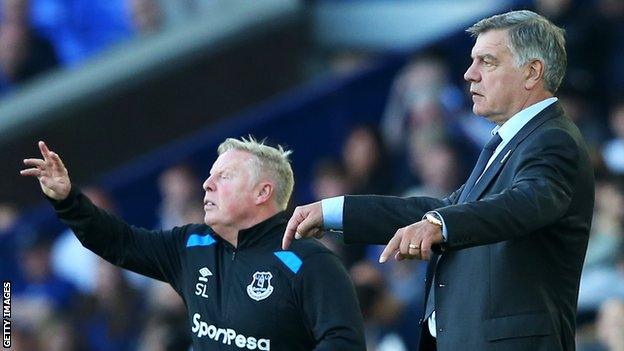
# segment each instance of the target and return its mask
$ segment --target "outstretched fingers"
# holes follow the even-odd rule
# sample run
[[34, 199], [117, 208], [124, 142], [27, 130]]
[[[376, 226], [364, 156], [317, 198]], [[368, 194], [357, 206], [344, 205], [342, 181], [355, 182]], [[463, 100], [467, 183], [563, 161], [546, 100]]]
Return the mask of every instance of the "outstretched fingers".
[[46, 167], [46, 162], [41, 159], [31, 158], [23, 160], [24, 165], [31, 168], [24, 169], [20, 171], [20, 174], [26, 176], [31, 176], [40, 177], [45, 169]]
[[52, 166], [54, 171], [59, 172], [63, 174], [67, 171], [62, 161], [58, 155], [57, 153], [51, 152], [50, 154]]
[[37, 178], [44, 194], [49, 197], [55, 200], [62, 200], [67, 197], [71, 189], [71, 183], [69, 177], [68, 172], [59, 156], [55, 153], [49, 150], [47, 146], [43, 141], [39, 141], [38, 146], [43, 159], [35, 158], [29, 158], [22, 160], [26, 168], [19, 171], [22, 176], [32, 176]]
[[28, 168], [30, 169], [25, 169], [20, 171], [20, 174], [24, 176], [30, 176], [39, 177], [42, 175], [42, 171], [40, 169], [36, 168]]
[[27, 159], [24, 159], [23, 161], [24, 165], [31, 167], [42, 168], [45, 166], [45, 161], [41, 159], [31, 158]]

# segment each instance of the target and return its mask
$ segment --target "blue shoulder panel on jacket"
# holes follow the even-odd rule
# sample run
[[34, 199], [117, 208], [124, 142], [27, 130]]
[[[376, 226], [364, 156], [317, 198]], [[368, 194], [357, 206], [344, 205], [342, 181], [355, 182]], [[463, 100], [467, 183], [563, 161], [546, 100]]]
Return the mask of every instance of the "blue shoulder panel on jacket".
[[208, 234], [204, 235], [196, 234], [191, 234], [188, 239], [187, 242], [186, 247], [201, 246], [209, 246], [215, 243], [216, 241], [212, 236]]
[[290, 270], [296, 274], [299, 270], [302, 264], [302, 260], [292, 251], [277, 251], [273, 254], [280, 259]]

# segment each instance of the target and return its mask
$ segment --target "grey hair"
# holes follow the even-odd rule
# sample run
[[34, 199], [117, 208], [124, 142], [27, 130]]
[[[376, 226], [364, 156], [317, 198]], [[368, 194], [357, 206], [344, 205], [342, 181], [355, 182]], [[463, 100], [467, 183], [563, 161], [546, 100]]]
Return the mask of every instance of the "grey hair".
[[527, 10], [513, 11], [489, 17], [481, 20], [466, 30], [471, 36], [476, 37], [480, 34], [490, 30], [507, 29], [510, 49], [515, 59], [515, 63], [519, 67], [533, 60], [543, 61], [544, 67], [544, 88], [554, 94], [559, 87], [565, 74], [567, 59], [565, 47], [564, 29], [558, 27], [541, 15]]
[[220, 144], [217, 150], [219, 155], [231, 150], [237, 150], [246, 152], [254, 156], [253, 161], [254, 165], [252, 169], [256, 181], [259, 180], [261, 175], [265, 175], [274, 181], [274, 198], [276, 203], [282, 210], [286, 209], [294, 187], [294, 177], [289, 158], [293, 151], [284, 149], [281, 145], [274, 147], [264, 144], [264, 141], [258, 141], [251, 135], [247, 138], [236, 139], [234, 138], [228, 138]]

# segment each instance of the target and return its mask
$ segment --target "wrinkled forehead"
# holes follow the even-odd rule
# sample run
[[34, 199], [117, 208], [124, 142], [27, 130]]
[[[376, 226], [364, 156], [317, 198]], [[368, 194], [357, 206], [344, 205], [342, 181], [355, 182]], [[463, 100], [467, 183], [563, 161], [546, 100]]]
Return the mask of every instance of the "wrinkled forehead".
[[234, 172], [239, 172], [245, 170], [250, 171], [252, 166], [253, 161], [255, 156], [247, 152], [239, 150], [231, 149], [221, 154], [214, 163], [211, 169], [211, 174], [217, 172], [229, 171]]
[[486, 55], [499, 56], [506, 53], [511, 54], [510, 42], [508, 35], [508, 30], [504, 29], [498, 29], [496, 30], [490, 30], [479, 34], [473, 47], [471, 53], [472, 58], [480, 57]]

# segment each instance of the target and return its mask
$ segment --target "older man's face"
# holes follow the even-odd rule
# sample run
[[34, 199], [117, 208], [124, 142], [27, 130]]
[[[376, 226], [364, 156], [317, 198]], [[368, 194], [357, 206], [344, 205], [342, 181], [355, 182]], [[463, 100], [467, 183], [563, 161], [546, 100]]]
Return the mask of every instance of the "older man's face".
[[204, 222], [211, 227], [218, 233], [222, 230], [236, 229], [254, 213], [256, 207], [253, 192], [256, 181], [252, 171], [254, 156], [246, 152], [237, 150], [229, 150], [218, 157], [213, 166], [208, 177], [203, 185], [205, 191], [204, 204]]
[[524, 108], [529, 92], [525, 89], [526, 75], [526, 66], [516, 67], [515, 61], [509, 46], [507, 30], [490, 30], [479, 35], [471, 52], [472, 63], [464, 75], [464, 79], [470, 83], [470, 90], [473, 102], [473, 112], [478, 115], [486, 117], [498, 124], [502, 124], [517, 112]]

